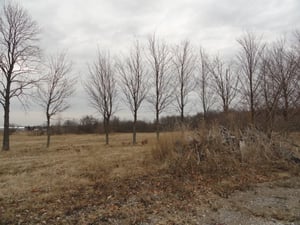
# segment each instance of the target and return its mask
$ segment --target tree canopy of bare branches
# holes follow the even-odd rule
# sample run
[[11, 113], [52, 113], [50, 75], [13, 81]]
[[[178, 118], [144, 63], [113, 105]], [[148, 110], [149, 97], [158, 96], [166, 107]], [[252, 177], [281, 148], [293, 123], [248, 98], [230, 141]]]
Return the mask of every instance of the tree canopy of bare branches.
[[121, 77], [120, 83], [121, 89], [122, 89], [129, 107], [133, 115], [133, 144], [136, 144], [136, 127], [138, 111], [142, 103], [145, 99], [148, 91], [148, 84], [146, 81], [146, 77], [148, 74], [145, 67], [145, 63], [142, 57], [141, 46], [140, 48], [139, 42], [136, 42], [129, 56], [122, 61], [118, 62], [118, 71]]
[[292, 107], [296, 106], [299, 100], [299, 84], [298, 80], [299, 72], [299, 59], [296, 52], [291, 49], [289, 49], [284, 40], [280, 40], [275, 43], [272, 48], [269, 52], [269, 71], [272, 75], [272, 79], [278, 83], [278, 90], [280, 90], [279, 106], [282, 110], [282, 114], [286, 122], [289, 117], [289, 112]]
[[180, 113], [181, 122], [184, 123], [184, 116], [185, 108], [188, 102], [188, 95], [195, 89], [194, 75], [196, 63], [196, 56], [193, 52], [193, 50], [189, 41], [185, 41], [174, 48], [173, 53], [174, 56], [172, 61], [175, 69], [176, 79], [175, 95], [176, 99], [177, 107]]
[[85, 88], [89, 97], [89, 101], [92, 107], [98, 111], [102, 115], [103, 119], [103, 123], [106, 136], [106, 144], [109, 144], [109, 139], [110, 121], [111, 117], [115, 111], [115, 107], [117, 94], [117, 89], [115, 75], [115, 69], [109, 54], [101, 53], [103, 52], [98, 51], [97, 58], [93, 64], [89, 66], [89, 77], [85, 84]]
[[45, 69], [47, 73], [43, 81], [38, 87], [37, 97], [38, 103], [42, 108], [46, 114], [47, 126], [47, 149], [50, 145], [50, 140], [51, 132], [50, 128], [51, 118], [57, 114], [64, 111], [70, 107], [70, 106], [67, 100], [74, 92], [75, 80], [68, 77], [70, 73], [72, 68], [71, 63], [67, 59], [65, 53], [61, 53], [56, 56], [52, 56], [49, 58]]
[[9, 142], [9, 128], [10, 100], [15, 97], [21, 99], [25, 90], [38, 81], [35, 77], [31, 76], [36, 67], [36, 61], [38, 60], [40, 51], [37, 43], [39, 38], [37, 38], [39, 31], [37, 24], [30, 16], [27, 11], [17, 4], [11, 2], [4, 5], [0, 15], [0, 102], [4, 109], [4, 129], [2, 150], [9, 150], [10, 147]]
[[239, 43], [241, 49], [237, 56], [241, 71], [241, 77], [240, 82], [241, 80], [242, 93], [247, 101], [251, 115], [251, 123], [255, 123], [255, 113], [258, 102], [259, 90], [260, 83], [261, 79], [259, 76], [260, 75], [259, 70], [262, 55], [265, 48], [265, 44], [263, 44], [261, 38], [250, 32], [247, 32], [240, 38], [236, 41]]
[[166, 110], [168, 106], [172, 103], [173, 99], [173, 95], [174, 91], [172, 87], [172, 77], [170, 71], [172, 56], [170, 51], [166, 43], [157, 39], [155, 35], [154, 35], [148, 39], [148, 59], [150, 66], [152, 70], [152, 87], [154, 87], [148, 98], [149, 102], [154, 106], [155, 112], [156, 129], [157, 139], [159, 139], [160, 123], [159, 119], [162, 112]]
[[232, 66], [230, 65], [226, 65], [219, 56], [215, 57], [215, 58], [210, 66], [210, 70], [212, 75], [213, 81], [213, 88], [218, 97], [221, 99], [223, 111], [226, 115], [228, 113], [230, 105], [235, 98], [237, 94], [238, 82], [239, 80], [237, 76], [232, 70]]
[[196, 79], [198, 94], [200, 98], [200, 101], [202, 105], [203, 115], [204, 120], [205, 120], [208, 112], [213, 105], [214, 104], [215, 96], [212, 89], [212, 79], [210, 69], [210, 60], [207, 54], [202, 47], [201, 49], [200, 47], [200, 56], [199, 58], [197, 67], [198, 71], [198, 75]]
[[298, 107], [299, 99], [299, 58], [297, 50], [288, 46], [285, 39], [280, 39], [268, 47], [264, 52], [261, 63], [261, 90], [263, 102], [262, 103], [262, 107], [265, 112], [265, 128], [269, 136], [270, 136], [274, 126], [275, 115], [282, 115], [284, 120], [287, 121], [292, 111]]

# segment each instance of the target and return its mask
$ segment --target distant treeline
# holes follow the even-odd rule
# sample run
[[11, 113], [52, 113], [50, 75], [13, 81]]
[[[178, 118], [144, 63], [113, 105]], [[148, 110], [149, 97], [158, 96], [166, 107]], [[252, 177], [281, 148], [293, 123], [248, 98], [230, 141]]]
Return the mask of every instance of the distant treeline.
[[[185, 126], [190, 129], [194, 129], [203, 126], [209, 126], [213, 123], [215, 123], [232, 128], [236, 127], [241, 128], [248, 126], [249, 116], [250, 112], [244, 111], [232, 111], [226, 115], [222, 112], [211, 111], [205, 116], [205, 124], [204, 121], [204, 115], [200, 113], [190, 116], [186, 116], [184, 124], [182, 125], [180, 116], [165, 116], [160, 119], [161, 127], [162, 131], [173, 131]], [[63, 134], [104, 134], [103, 126], [103, 122], [92, 116], [87, 115], [78, 120], [67, 120], [63, 122], [58, 122], [51, 127], [51, 132], [56, 135]], [[300, 117], [299, 110], [294, 111], [294, 116], [287, 122], [283, 120], [280, 114], [276, 117], [276, 122], [275, 131], [300, 131]], [[118, 117], [114, 117], [111, 121], [110, 126], [111, 132], [122, 133], [131, 133], [132, 131], [133, 121], [127, 120], [120, 120]], [[146, 121], [138, 120], [136, 126], [137, 132], [155, 132], [155, 121]], [[46, 126], [26, 126], [25, 130], [41, 135], [46, 133]], [[266, 121], [264, 119], [264, 111], [260, 113], [258, 112], [257, 120], [259, 121], [257, 128], [263, 130], [266, 125]]]

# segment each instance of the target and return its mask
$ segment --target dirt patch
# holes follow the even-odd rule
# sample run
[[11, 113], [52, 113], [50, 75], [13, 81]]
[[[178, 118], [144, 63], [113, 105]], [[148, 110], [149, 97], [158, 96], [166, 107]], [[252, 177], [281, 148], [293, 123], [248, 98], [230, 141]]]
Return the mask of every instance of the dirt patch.
[[247, 191], [237, 191], [232, 194], [226, 199], [217, 199], [214, 203], [214, 207], [216, 212], [211, 214], [215, 219], [219, 223], [235, 225], [236, 224], [243, 224], [247, 225], [254, 224], [300, 224], [300, 177], [296, 177], [287, 179], [260, 184]]

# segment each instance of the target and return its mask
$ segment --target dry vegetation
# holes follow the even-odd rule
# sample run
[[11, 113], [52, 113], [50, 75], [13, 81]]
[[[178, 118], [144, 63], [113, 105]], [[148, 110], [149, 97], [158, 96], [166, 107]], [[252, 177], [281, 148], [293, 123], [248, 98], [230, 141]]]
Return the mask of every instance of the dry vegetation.
[[257, 170], [261, 171], [279, 168], [280, 169], [291, 170], [293, 166], [290, 161], [300, 160], [299, 151], [299, 147], [295, 141], [298, 137], [294, 136], [294, 139], [284, 137], [280, 134], [273, 134], [273, 138], [268, 138], [266, 134], [254, 128], [248, 128], [243, 131], [230, 131], [221, 126], [214, 125], [209, 129], [203, 129], [193, 132], [186, 132], [170, 133], [165, 136], [152, 151], [154, 158], [160, 161], [168, 162], [168, 167], [178, 174], [185, 176], [197, 174], [220, 177], [235, 175], [239, 173], [245, 173], [245, 170]]
[[[263, 142], [256, 146], [250, 146], [248, 150], [255, 153], [244, 158], [229, 145], [223, 143], [219, 136], [211, 132], [175, 132], [162, 134], [161, 141], [157, 144], [154, 134], [138, 134], [138, 144], [133, 147], [130, 143], [132, 134], [112, 134], [111, 139], [111, 145], [105, 146], [105, 136], [95, 135], [72, 135], [54, 136], [52, 145], [49, 149], [45, 148], [45, 136], [29, 136], [25, 134], [15, 134], [11, 136], [12, 140], [11, 152], [0, 152], [0, 224], [199, 224], [196, 218], [206, 210], [216, 210], [216, 205], [211, 203], [211, 199], [217, 196], [227, 197], [235, 190], [248, 190], [253, 184], [273, 180], [284, 177], [290, 177], [299, 175], [299, 166], [280, 155], [270, 152], [270, 145], [275, 146], [275, 142], [268, 146]], [[299, 221], [298, 217], [292, 214], [282, 218], [291, 221]], [[219, 224], [211, 219], [206, 224]], [[299, 137], [295, 133], [294, 140]]]

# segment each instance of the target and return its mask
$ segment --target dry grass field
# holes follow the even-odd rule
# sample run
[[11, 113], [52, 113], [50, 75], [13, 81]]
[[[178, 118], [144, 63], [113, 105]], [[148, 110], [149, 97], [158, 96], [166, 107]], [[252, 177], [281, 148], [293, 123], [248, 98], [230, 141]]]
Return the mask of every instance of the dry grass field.
[[[98, 182], [105, 182], [102, 180], [110, 180], [131, 176], [140, 176], [146, 173], [149, 167], [145, 166], [150, 153], [151, 140], [154, 134], [143, 134], [138, 137], [142, 139], [149, 138], [149, 144], [144, 146], [140, 144], [136, 146], [130, 145], [131, 135], [111, 135], [111, 141], [112, 145], [104, 146], [104, 137], [99, 135], [75, 135], [53, 136], [50, 149], [45, 149], [45, 136], [29, 136], [25, 134], [11, 135], [11, 151], [7, 152], [1, 152], [0, 157], [0, 224], [6, 221], [10, 224], [17, 223], [18, 218], [22, 219], [27, 210], [34, 210], [37, 217], [41, 216], [39, 210], [45, 210], [49, 203], [60, 205], [62, 209], [74, 206], [74, 205], [62, 201], [60, 196], [70, 194], [74, 191], [91, 187]], [[60, 215], [59, 209], [52, 208], [52, 215]], [[34, 219], [26, 216], [25, 220], [34, 222]]]
[[[0, 153], [0, 224], [211, 224], [222, 224], [213, 213], [218, 212], [217, 199], [226, 198], [235, 190], [246, 191], [253, 185], [264, 182], [271, 182], [284, 179], [294, 179], [300, 174], [296, 168], [292, 170], [276, 168], [263, 170], [246, 169], [237, 174], [215, 176], [207, 174], [193, 176], [188, 178], [181, 175], [175, 175], [166, 170], [166, 163], [159, 162], [153, 158], [153, 150], [156, 146], [155, 135], [150, 133], [138, 134], [138, 145], [134, 146], [130, 144], [132, 134], [111, 134], [111, 145], [104, 146], [104, 136], [98, 135], [69, 135], [53, 136], [50, 149], [45, 148], [46, 136], [32, 136], [20, 133], [11, 136], [11, 151]], [[300, 217], [291, 212], [283, 215], [283, 220], [290, 221], [300, 221]], [[294, 183], [300, 189], [300, 181], [296, 179]], [[141, 141], [147, 139], [149, 143], [142, 145]], [[162, 140], [166, 136], [171, 134], [162, 134]], [[300, 202], [300, 193], [293, 191], [298, 195]]]

